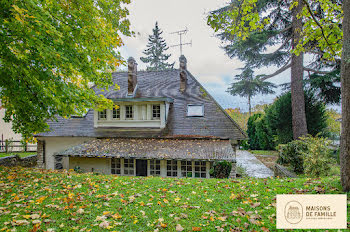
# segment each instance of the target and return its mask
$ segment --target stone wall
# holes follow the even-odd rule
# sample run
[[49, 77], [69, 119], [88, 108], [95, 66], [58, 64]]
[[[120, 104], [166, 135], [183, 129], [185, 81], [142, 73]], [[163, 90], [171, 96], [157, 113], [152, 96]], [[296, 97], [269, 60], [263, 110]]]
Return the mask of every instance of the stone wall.
[[230, 173], [229, 178], [236, 178], [236, 162], [232, 162], [232, 168]]
[[274, 176], [277, 177], [287, 177], [296, 178], [298, 177], [295, 173], [290, 171], [285, 167], [281, 165], [277, 164], [275, 164], [274, 171]]
[[6, 166], [10, 167], [17, 166], [29, 167], [33, 167], [37, 166], [37, 155], [33, 155], [22, 158], [21, 157], [17, 155], [13, 155], [13, 156], [4, 157], [0, 158], [0, 166]]
[[40, 168], [45, 168], [44, 163], [44, 145], [45, 141], [39, 140], [37, 142], [37, 167]]

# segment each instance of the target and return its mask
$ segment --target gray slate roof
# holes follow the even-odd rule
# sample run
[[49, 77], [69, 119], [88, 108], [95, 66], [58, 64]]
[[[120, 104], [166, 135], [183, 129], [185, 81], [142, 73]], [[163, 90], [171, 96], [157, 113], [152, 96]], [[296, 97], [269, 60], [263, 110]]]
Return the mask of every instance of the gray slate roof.
[[[152, 129], [146, 129], [142, 130], [135, 128], [135, 130], [122, 128], [94, 128], [94, 111], [90, 109], [84, 118], [74, 118], [66, 119], [59, 117], [57, 121], [48, 121], [51, 131], [44, 133], [38, 134], [37, 137], [53, 136], [77, 136], [101, 138], [112, 137], [130, 137], [153, 138], [186, 137], [200, 137], [217, 138], [239, 140], [246, 138], [245, 133], [228, 115], [195, 78], [188, 72], [187, 88], [184, 93], [180, 92], [180, 82], [179, 71], [178, 69], [163, 71], [140, 71], [137, 73], [138, 83], [138, 90], [135, 98], [148, 98], [167, 97], [173, 99], [173, 103], [171, 103], [166, 128], [162, 130]], [[110, 99], [125, 98], [127, 94], [127, 82], [128, 76], [127, 72], [113, 72], [114, 82], [120, 86], [120, 90], [107, 92], [95, 89], [97, 94], [102, 94]], [[187, 117], [187, 104], [204, 104], [204, 117]]]
[[170, 139], [126, 139], [120, 138], [116, 139], [95, 139], [90, 141], [70, 148], [62, 152], [57, 153], [56, 155], [81, 157], [122, 158], [151, 159], [169, 159], [192, 160], [192, 159], [199, 160], [222, 160], [235, 161], [235, 154], [229, 140], [208, 140], [198, 139], [196, 140], [192, 139], [188, 140]]

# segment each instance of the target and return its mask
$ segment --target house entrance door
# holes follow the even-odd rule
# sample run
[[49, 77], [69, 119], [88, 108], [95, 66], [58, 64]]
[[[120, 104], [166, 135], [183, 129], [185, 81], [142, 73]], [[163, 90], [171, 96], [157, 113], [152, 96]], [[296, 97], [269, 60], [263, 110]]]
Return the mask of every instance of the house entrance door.
[[136, 176], [147, 176], [147, 160], [145, 160], [137, 159], [136, 162]]

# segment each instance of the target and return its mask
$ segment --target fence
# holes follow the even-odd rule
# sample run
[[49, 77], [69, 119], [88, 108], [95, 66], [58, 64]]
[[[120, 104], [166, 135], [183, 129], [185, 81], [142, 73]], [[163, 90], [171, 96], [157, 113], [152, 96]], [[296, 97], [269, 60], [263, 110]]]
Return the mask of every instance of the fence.
[[7, 153], [14, 152], [36, 152], [37, 150], [37, 144], [27, 143], [22, 142], [24, 141], [3, 140], [0, 140], [0, 153], [3, 152]]

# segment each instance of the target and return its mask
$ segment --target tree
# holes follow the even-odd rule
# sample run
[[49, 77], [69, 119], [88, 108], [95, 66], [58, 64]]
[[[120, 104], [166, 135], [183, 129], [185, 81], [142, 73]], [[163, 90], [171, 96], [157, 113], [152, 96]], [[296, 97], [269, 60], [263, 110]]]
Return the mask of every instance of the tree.
[[[299, 18], [305, 18], [303, 27], [300, 32], [303, 38], [294, 50], [297, 54], [301, 51], [307, 50], [319, 56], [321, 61], [338, 61], [341, 54], [341, 86], [342, 108], [342, 125], [341, 148], [340, 156], [341, 158], [341, 178], [344, 191], [350, 191], [350, 96], [350, 60], [350, 0], [303, 0], [304, 6]], [[244, 39], [254, 30], [261, 31], [270, 20], [270, 17], [261, 17], [255, 7], [261, 2], [254, 0], [242, 0], [231, 12], [233, 14], [226, 13], [225, 17], [209, 17], [208, 22], [213, 28], [220, 29], [217, 25], [228, 26], [233, 30], [227, 35], [234, 34]], [[227, 24], [227, 18], [239, 19], [241, 23], [237, 23], [233, 25]], [[307, 68], [307, 71], [315, 71], [319, 73], [328, 73], [326, 72]], [[298, 3], [294, 0], [293, 7]], [[282, 12], [282, 14], [289, 12]]]
[[341, 87], [342, 109], [342, 127], [340, 155], [341, 174], [341, 178], [342, 184], [344, 191], [350, 191], [350, 0], [344, 0], [343, 3], [344, 18], [342, 23], [343, 29], [343, 44], [341, 62]]
[[224, 48], [226, 52], [231, 58], [236, 57], [245, 62], [247, 66], [254, 68], [273, 65], [280, 67], [280, 69], [269, 75], [264, 75], [263, 79], [270, 78], [291, 68], [291, 83], [293, 107], [293, 121], [294, 139], [307, 134], [305, 114], [305, 107], [303, 104], [303, 74], [305, 70], [312, 73], [320, 73], [319, 69], [312, 69], [322, 61], [323, 52], [313, 46], [312, 43], [317, 43], [317, 40], [309, 40], [306, 45], [311, 48], [307, 51], [315, 56], [315, 61], [306, 66], [303, 63], [303, 49], [297, 53], [291, 52], [305, 39], [300, 34], [303, 19], [297, 16], [302, 12], [304, 4], [302, 0], [293, 1], [293, 0], [284, 1], [268, 0], [232, 0], [228, 6], [221, 8], [210, 13], [208, 20], [208, 24], [217, 32], [219, 37], [225, 42]]
[[238, 95], [242, 97], [247, 97], [248, 101], [249, 111], [249, 115], [251, 115], [251, 98], [257, 94], [259, 93], [264, 94], [271, 94], [276, 93], [271, 89], [277, 87], [273, 83], [261, 80], [261, 78], [252, 76], [254, 73], [252, 69], [248, 68], [245, 68], [241, 74], [235, 76], [235, 80], [239, 81], [231, 84], [231, 88], [230, 86], [227, 91], [228, 92], [232, 95]]
[[1, 22], [0, 39], [0, 95], [1, 107], [6, 109], [4, 121], [12, 121], [14, 131], [22, 134], [26, 138], [31, 137], [33, 133], [41, 132], [49, 129], [46, 121], [50, 119], [54, 120], [56, 116], [68, 117], [73, 114], [81, 114], [88, 108], [113, 107], [113, 102], [101, 96], [97, 96], [91, 87], [92, 83], [98, 88], [107, 88], [113, 85], [111, 73], [123, 62], [117, 49], [123, 44], [119, 34], [130, 35], [127, 9], [121, 6], [122, 3], [128, 3], [128, 0], [116, 1], [110, 0], [67, 1], [26, 0], [22, 1], [9, 0], [0, 2], [0, 18]]
[[147, 56], [146, 57], [142, 57], [140, 58], [142, 62], [149, 64], [149, 66], [147, 66], [147, 70], [152, 71], [164, 70], [169, 69], [173, 69], [174, 63], [170, 64], [171, 63], [167, 63], [167, 61], [171, 55], [169, 54], [165, 54], [165, 53], [169, 48], [166, 43], [164, 39], [161, 37], [162, 31], [158, 26], [158, 22], [156, 22], [155, 27], [153, 30], [153, 35], [149, 35], [148, 43], [147, 45], [147, 49], [145, 49], [143, 53]]
[[[291, 92], [288, 92], [278, 97], [276, 101], [265, 110], [265, 116], [267, 125], [269, 129], [269, 133], [274, 136], [276, 141], [276, 145], [280, 144], [284, 144], [289, 142], [293, 140], [292, 119]], [[315, 136], [320, 133], [323, 136], [328, 136], [327, 125], [327, 121], [328, 117], [326, 113], [325, 105], [319, 100], [315, 96], [311, 91], [305, 91], [305, 102], [307, 125], [309, 133], [313, 136]]]

